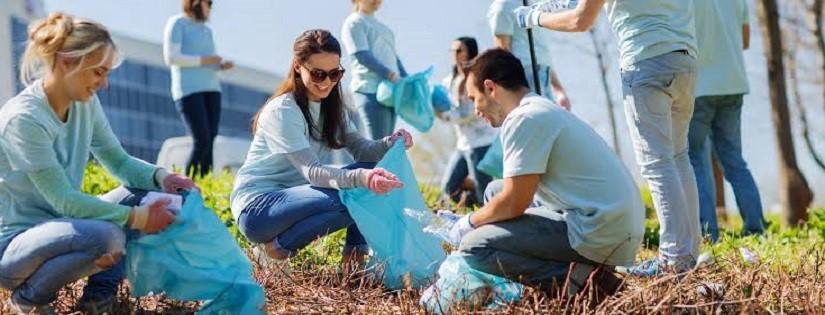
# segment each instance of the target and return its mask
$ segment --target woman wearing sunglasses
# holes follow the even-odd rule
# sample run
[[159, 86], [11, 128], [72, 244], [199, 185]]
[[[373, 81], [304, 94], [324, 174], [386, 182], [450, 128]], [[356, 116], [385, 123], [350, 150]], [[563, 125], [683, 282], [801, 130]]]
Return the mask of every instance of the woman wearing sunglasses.
[[470, 60], [474, 59], [478, 54], [478, 46], [476, 40], [470, 37], [458, 37], [452, 44], [453, 60], [454, 64], [452, 72], [441, 83], [448, 89], [451, 101], [453, 105], [450, 111], [438, 113], [438, 117], [454, 125], [457, 139], [455, 151], [448, 162], [447, 171], [442, 181], [442, 190], [454, 202], [460, 202], [465, 180], [469, 176], [473, 183], [473, 192], [467, 196], [464, 204], [469, 207], [476, 205], [482, 205], [484, 192], [492, 177], [476, 170], [476, 166], [484, 156], [497, 136], [497, 130], [481, 118], [475, 115], [475, 107], [468, 97], [465, 87], [466, 78], [464, 68]]
[[[280, 261], [285, 260], [317, 238], [347, 227], [346, 241], [343, 251], [344, 267], [348, 268], [352, 262], [360, 263], [367, 252], [367, 245], [339, 198], [338, 189], [364, 187], [380, 195], [403, 185], [394, 175], [385, 170], [373, 167], [397, 140], [402, 140], [408, 149], [412, 144], [412, 138], [408, 132], [402, 130], [379, 140], [367, 140], [360, 135], [346, 113], [339, 84], [344, 72], [340, 65], [341, 49], [339, 43], [327, 30], [309, 30], [299, 36], [293, 46], [294, 56], [287, 78], [268, 102], [260, 109], [253, 122], [254, 137], [245, 162], [238, 172], [231, 198], [231, 208], [240, 230], [252, 243], [261, 244], [267, 256]], [[359, 162], [341, 169], [321, 164], [329, 158], [333, 149], [346, 149]]]
[[193, 147], [186, 165], [187, 174], [195, 173], [202, 176], [209, 172], [213, 163], [213, 142], [218, 133], [221, 109], [221, 91], [217, 71], [232, 69], [235, 64], [216, 55], [212, 31], [206, 23], [214, 5], [213, 0], [182, 0], [183, 14], [175, 15], [168, 20], [164, 35], [164, 60], [171, 70], [171, 93], [188, 133], [193, 137]]
[[395, 127], [396, 117], [394, 109], [380, 104], [375, 97], [380, 81], [389, 80], [395, 82], [407, 74], [396, 52], [394, 34], [389, 28], [373, 16], [380, 7], [383, 0], [352, 0], [354, 7], [354, 12], [347, 17], [342, 28], [342, 38], [344, 46], [350, 57], [353, 73], [350, 89], [367, 131], [367, 135], [372, 139], [380, 139], [392, 133]]

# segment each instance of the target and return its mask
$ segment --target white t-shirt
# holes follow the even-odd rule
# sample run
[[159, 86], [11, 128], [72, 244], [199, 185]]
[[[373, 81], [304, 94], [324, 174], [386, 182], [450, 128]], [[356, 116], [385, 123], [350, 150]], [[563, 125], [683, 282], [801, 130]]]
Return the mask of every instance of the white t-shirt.
[[645, 212], [637, 185], [621, 161], [597, 133], [584, 122], [544, 97], [530, 93], [505, 119], [501, 128], [504, 157], [503, 174], [505, 178], [531, 174], [541, 174], [536, 198], [543, 206], [552, 210], [562, 210], [567, 224], [570, 246], [583, 256], [591, 260], [617, 266], [627, 266], [633, 264], [644, 233]]
[[459, 75], [455, 79], [452, 74], [443, 79], [442, 84], [449, 90], [449, 94], [452, 105], [450, 111], [445, 114], [449, 122], [454, 124], [457, 138], [456, 146], [458, 150], [467, 151], [477, 148], [491, 145], [498, 135], [498, 129], [493, 127], [483, 119], [475, 115], [475, 109], [474, 105], [466, 95], [461, 95], [460, 90], [460, 86], [463, 81], [463, 76]]
[[[519, 27], [516, 21], [514, 10], [522, 5], [522, 1], [512, 0], [494, 0], [489, 8], [488, 15], [488, 20], [493, 36], [511, 36], [511, 51], [522, 63], [525, 67], [532, 64], [527, 31]], [[551, 58], [549, 46], [550, 38], [550, 31], [543, 28], [533, 28], [534, 44], [535, 55], [538, 65], [551, 66]]]

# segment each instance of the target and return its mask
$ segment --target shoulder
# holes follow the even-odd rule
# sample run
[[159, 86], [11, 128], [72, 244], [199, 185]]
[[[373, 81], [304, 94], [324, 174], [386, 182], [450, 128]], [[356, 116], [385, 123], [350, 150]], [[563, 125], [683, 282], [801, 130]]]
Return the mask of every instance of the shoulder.
[[268, 101], [261, 113], [259, 120], [264, 121], [280, 121], [297, 119], [303, 117], [301, 110], [291, 93], [286, 93], [276, 97]]
[[45, 106], [45, 101], [43, 97], [34, 91], [35, 87], [33, 86], [24, 90], [19, 94], [9, 100], [0, 107], [0, 128], [5, 129], [10, 123], [15, 122], [15, 124], [20, 123], [35, 125], [42, 124], [41, 117], [49, 113], [44, 111]]

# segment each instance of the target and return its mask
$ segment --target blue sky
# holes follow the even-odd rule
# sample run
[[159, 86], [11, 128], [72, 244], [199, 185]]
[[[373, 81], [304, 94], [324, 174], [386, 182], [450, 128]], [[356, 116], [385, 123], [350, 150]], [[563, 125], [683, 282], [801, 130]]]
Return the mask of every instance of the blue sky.
[[[351, 2], [347, 0], [242, 0], [227, 1], [215, 0], [215, 8], [211, 22], [220, 53], [238, 63], [278, 74], [283, 73], [291, 58], [291, 48], [294, 38], [304, 30], [312, 28], [325, 28], [338, 35], [344, 18], [351, 12]], [[461, 36], [475, 36], [481, 48], [489, 47], [492, 42], [486, 20], [486, 13], [490, 0], [386, 0], [377, 16], [396, 32], [398, 52], [410, 71], [420, 71], [431, 65], [435, 66], [436, 79], [446, 74], [450, 63], [449, 44], [455, 38]], [[743, 151], [763, 192], [763, 199], [768, 209], [777, 202], [776, 179], [778, 175], [776, 147], [770, 115], [765, 65], [758, 28], [755, 24], [752, 28], [753, 47], [745, 54], [752, 93], [746, 96], [743, 114]], [[567, 34], [553, 33], [551, 48], [555, 68], [573, 103], [573, 112], [592, 126], [606, 139], [611, 139], [605, 103], [606, 97], [598, 80], [599, 69], [592, 55], [590, 39], [584, 34]], [[169, 16], [180, 12], [180, 0], [44, 0], [48, 12], [58, 10], [98, 20], [117, 33], [161, 43], [164, 25]], [[614, 60], [608, 68], [611, 95], [617, 102], [616, 112], [623, 159], [633, 172], [637, 172], [622, 111], [616, 52], [614, 47], [608, 56]], [[801, 165], [811, 184], [819, 193], [818, 203], [825, 203], [825, 176], [814, 164], [797, 140], [797, 154]], [[733, 205], [733, 196], [729, 193], [729, 204]], [[613, 39], [609, 32], [604, 32], [608, 40]], [[810, 119], [821, 121], [821, 115]], [[803, 97], [819, 97], [807, 94]], [[757, 21], [754, 14], [751, 21]]]

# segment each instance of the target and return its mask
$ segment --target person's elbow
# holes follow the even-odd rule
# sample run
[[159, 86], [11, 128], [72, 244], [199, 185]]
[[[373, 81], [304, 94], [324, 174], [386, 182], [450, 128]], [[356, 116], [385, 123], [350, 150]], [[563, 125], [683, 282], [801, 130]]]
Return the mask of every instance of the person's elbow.
[[572, 20], [570, 25], [571, 29], [575, 32], [586, 32], [591, 30], [594, 25], [595, 19], [589, 16], [582, 14], [577, 14]]

